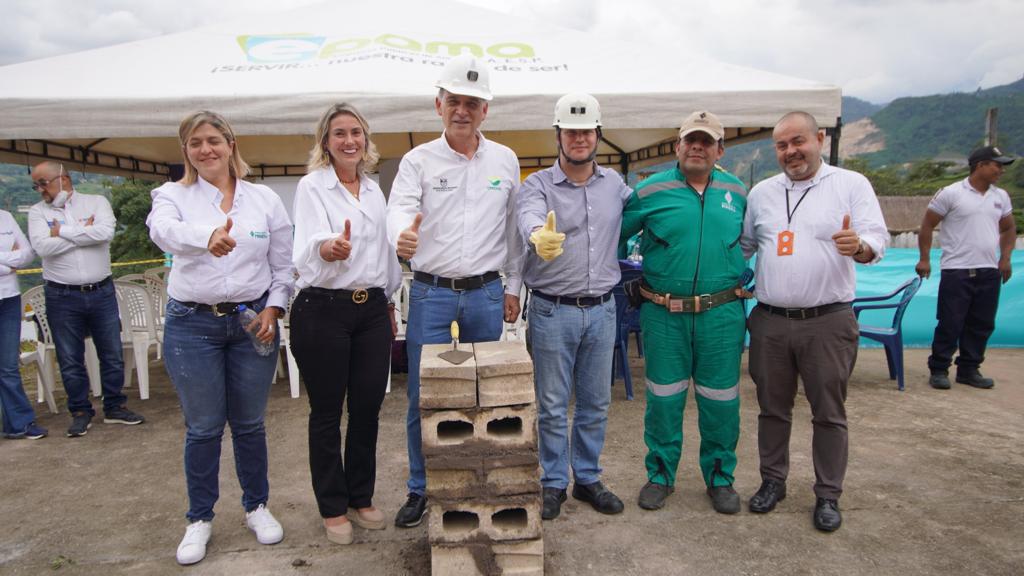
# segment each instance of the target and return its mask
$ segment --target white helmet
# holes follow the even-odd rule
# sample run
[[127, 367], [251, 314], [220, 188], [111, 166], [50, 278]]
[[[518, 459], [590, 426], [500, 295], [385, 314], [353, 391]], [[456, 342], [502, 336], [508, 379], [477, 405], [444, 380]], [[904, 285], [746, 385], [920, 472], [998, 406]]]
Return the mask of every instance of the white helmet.
[[452, 58], [443, 68], [440, 79], [436, 82], [435, 87], [443, 89], [449, 93], [474, 97], [489, 101], [493, 98], [489, 86], [489, 70], [485, 62], [470, 55], [464, 54]]
[[560, 98], [555, 106], [553, 126], [565, 129], [595, 129], [601, 127], [601, 115], [599, 103], [593, 96], [583, 93], [571, 93]]

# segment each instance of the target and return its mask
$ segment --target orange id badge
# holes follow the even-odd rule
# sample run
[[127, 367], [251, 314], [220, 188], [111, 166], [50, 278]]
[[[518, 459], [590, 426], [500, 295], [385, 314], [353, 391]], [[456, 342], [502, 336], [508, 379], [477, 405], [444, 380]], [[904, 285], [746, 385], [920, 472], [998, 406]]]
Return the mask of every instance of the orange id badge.
[[787, 230], [779, 232], [777, 244], [777, 256], [788, 256], [793, 255], [794, 245], [794, 232]]

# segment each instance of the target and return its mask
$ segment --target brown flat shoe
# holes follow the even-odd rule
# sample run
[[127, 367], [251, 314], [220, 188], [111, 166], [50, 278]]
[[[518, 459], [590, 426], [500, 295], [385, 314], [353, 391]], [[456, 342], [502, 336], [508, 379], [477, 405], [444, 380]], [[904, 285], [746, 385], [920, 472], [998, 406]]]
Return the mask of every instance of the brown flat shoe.
[[382, 530], [386, 527], [385, 515], [378, 509], [371, 507], [357, 510], [351, 508], [346, 515], [351, 522], [362, 528], [369, 530]]
[[351, 522], [346, 522], [342, 524], [331, 526], [325, 522], [324, 526], [326, 533], [327, 539], [331, 542], [342, 545], [350, 545], [353, 541], [353, 530]]

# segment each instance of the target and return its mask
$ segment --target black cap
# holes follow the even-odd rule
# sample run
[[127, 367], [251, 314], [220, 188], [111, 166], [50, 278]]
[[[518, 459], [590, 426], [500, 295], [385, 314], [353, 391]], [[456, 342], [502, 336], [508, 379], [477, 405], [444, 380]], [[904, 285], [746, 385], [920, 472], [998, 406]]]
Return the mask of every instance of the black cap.
[[994, 146], [989, 146], [975, 149], [970, 155], [968, 159], [969, 166], [973, 166], [984, 161], [993, 161], [1005, 165], [1011, 164], [1015, 159], [1011, 157], [1003, 155], [999, 148]]

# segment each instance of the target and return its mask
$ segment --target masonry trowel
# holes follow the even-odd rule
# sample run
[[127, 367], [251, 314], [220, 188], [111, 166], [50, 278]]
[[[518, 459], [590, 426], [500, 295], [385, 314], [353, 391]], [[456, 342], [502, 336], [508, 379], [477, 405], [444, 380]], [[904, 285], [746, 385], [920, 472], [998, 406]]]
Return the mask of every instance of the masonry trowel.
[[452, 364], [458, 365], [473, 357], [473, 353], [469, 351], [463, 351], [458, 349], [459, 335], [459, 326], [457, 321], [452, 321], [450, 329], [452, 339], [453, 349], [439, 354], [438, 357]]

